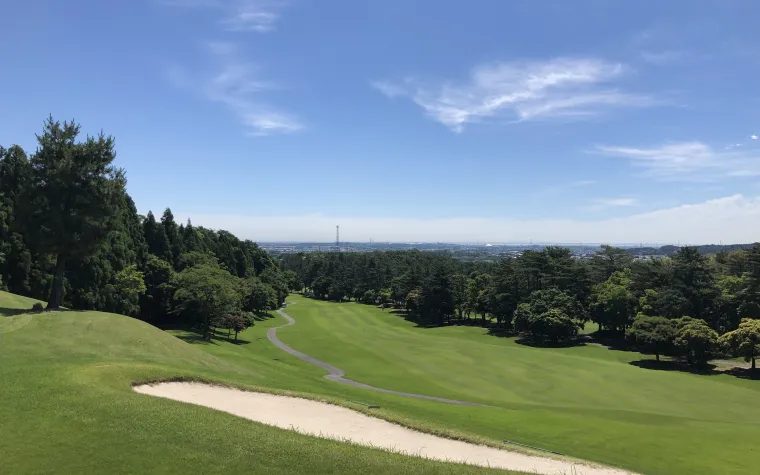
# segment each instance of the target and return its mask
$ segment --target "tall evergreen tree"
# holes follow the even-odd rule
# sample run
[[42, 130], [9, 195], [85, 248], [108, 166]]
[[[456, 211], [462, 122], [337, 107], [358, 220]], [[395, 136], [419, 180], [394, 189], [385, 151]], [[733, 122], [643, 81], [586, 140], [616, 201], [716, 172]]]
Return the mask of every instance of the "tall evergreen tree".
[[114, 139], [101, 133], [98, 137], [88, 137], [82, 142], [77, 142], [81, 127], [73, 121], [60, 123], [49, 117], [45, 123], [41, 134], [37, 136], [38, 149], [31, 159], [31, 180], [23, 200], [24, 210], [19, 215], [23, 220], [22, 227], [30, 245], [38, 252], [49, 253], [55, 256], [54, 278], [47, 305], [48, 309], [60, 308], [63, 295], [64, 274], [67, 262], [89, 256], [107, 236], [114, 226], [126, 180], [123, 171], [111, 165], [115, 157]]

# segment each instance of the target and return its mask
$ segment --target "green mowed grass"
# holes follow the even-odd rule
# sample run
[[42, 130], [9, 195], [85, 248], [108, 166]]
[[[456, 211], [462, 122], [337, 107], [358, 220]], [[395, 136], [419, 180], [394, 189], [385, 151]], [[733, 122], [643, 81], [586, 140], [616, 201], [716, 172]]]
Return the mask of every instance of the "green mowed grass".
[[[210, 409], [136, 394], [130, 388], [134, 382], [182, 377], [199, 378], [253, 389], [288, 390], [313, 394], [330, 401], [347, 404], [348, 399], [361, 399], [366, 391], [341, 387], [321, 378], [321, 372], [272, 347], [265, 338], [266, 329], [277, 321], [267, 319], [240, 335], [248, 343], [237, 345], [221, 341], [190, 344], [140, 321], [123, 316], [94, 312], [62, 312], [38, 314], [19, 314], [20, 310], [29, 309], [35, 301], [0, 292], [0, 473], [27, 474], [147, 474], [170, 473], [227, 474], [258, 473], [277, 474], [306, 473], [345, 474], [368, 473], [505, 473], [424, 460], [302, 435], [256, 423]], [[415, 405], [402, 401], [403, 411], [381, 410], [382, 416], [426, 428], [425, 417], [404, 419], [404, 414], [415, 414]], [[173, 332], [192, 342], [195, 335]], [[431, 430], [443, 427], [430, 422]], [[393, 398], [385, 396], [390, 406]]]
[[592, 346], [552, 349], [524, 347], [510, 338], [488, 336], [483, 329], [470, 327], [421, 328], [390, 312], [354, 303], [327, 303], [294, 296], [287, 311], [298, 323], [277, 332], [281, 340], [299, 350], [342, 368], [348, 378], [384, 388], [484, 403], [494, 408], [474, 408], [425, 403], [417, 407], [394, 405], [394, 411], [495, 440], [508, 439], [582, 458], [615, 465], [650, 474], [742, 474], [754, 472], [760, 465], [760, 454], [755, 446], [760, 432], [760, 381], [743, 380], [727, 375], [704, 375], [644, 369], [628, 363], [651, 357]]

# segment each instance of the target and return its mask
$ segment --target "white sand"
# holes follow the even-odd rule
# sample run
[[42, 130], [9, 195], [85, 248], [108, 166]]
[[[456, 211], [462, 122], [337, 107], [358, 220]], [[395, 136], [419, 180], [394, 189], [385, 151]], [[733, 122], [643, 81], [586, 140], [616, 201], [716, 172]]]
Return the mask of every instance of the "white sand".
[[533, 456], [444, 438], [416, 431], [342, 407], [306, 399], [245, 391], [197, 383], [171, 382], [152, 385], [144, 385], [133, 387], [136, 392], [204, 406], [226, 412], [258, 422], [311, 435], [345, 441], [432, 459], [550, 475], [568, 474], [579, 475], [630, 475], [630, 472], [538, 456]]

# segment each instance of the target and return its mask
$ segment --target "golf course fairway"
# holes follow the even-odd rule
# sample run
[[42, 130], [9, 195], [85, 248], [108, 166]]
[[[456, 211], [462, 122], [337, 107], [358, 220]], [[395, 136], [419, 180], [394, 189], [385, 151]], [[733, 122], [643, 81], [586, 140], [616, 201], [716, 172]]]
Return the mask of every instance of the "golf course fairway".
[[706, 376], [640, 369], [627, 363], [643, 356], [595, 347], [539, 349], [520, 346], [511, 339], [491, 337], [478, 328], [453, 327], [434, 329], [419, 328], [397, 315], [364, 305], [325, 303], [291, 295], [287, 311], [298, 323], [277, 331], [280, 340], [298, 350], [342, 369], [350, 379], [382, 388], [480, 403], [488, 407], [460, 406], [370, 391], [324, 379], [326, 372], [275, 347], [266, 337], [268, 329], [286, 323], [279, 315], [263, 319], [241, 334], [239, 345], [218, 338], [206, 343], [195, 334], [181, 329], [165, 332], [132, 318], [97, 312], [75, 311], [29, 314], [33, 300], [0, 292], [0, 454], [13, 473], [504, 473], [509, 472], [431, 461], [304, 435], [253, 422], [205, 407], [137, 394], [131, 389], [134, 384], [165, 380], [198, 380], [258, 391], [314, 398], [344, 406], [426, 432], [497, 446], [506, 439], [641, 473], [750, 473], [760, 460], [752, 445], [760, 427], [760, 410], [755, 405], [760, 384], [727, 376]]

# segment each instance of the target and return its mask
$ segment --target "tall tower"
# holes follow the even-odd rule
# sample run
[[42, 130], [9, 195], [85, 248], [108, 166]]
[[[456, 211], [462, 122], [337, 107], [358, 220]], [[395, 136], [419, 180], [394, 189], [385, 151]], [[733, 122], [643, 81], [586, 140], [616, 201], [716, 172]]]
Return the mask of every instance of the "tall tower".
[[338, 250], [340, 246], [339, 229], [339, 225], [336, 225], [336, 247]]

